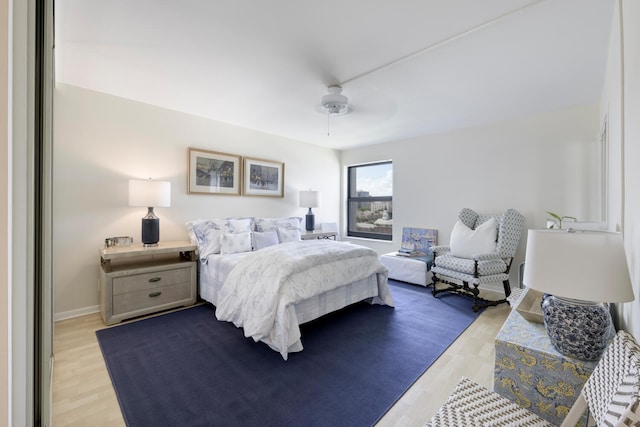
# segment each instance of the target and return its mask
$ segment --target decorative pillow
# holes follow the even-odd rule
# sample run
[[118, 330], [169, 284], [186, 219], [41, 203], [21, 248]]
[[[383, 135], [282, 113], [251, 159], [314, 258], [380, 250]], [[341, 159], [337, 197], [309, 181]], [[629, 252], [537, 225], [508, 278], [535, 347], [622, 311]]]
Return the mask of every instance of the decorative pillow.
[[288, 228], [278, 227], [277, 230], [278, 238], [281, 243], [293, 241], [297, 241], [301, 240], [301, 234], [299, 229], [295, 228]]
[[229, 233], [243, 233], [251, 231], [251, 221], [250, 217], [245, 219], [231, 219], [227, 221], [227, 228]]
[[451, 234], [450, 242], [451, 254], [458, 257], [467, 258], [473, 258], [473, 256], [495, 252], [496, 248], [497, 232], [497, 222], [495, 218], [491, 218], [473, 230], [467, 227], [462, 221], [458, 220], [455, 225]]
[[250, 231], [254, 231], [255, 228], [254, 223], [254, 217], [248, 217], [234, 216], [236, 217], [231, 217], [225, 218], [229, 221], [236, 220], [234, 221], [241, 220], [249, 220], [250, 224]]
[[251, 232], [246, 232], [242, 233], [224, 233], [220, 238], [220, 254], [230, 254], [244, 252], [249, 252], [252, 250], [251, 241]]
[[275, 220], [275, 224], [278, 228], [279, 227], [290, 229], [299, 229], [301, 228], [302, 218], [298, 217], [289, 217], [287, 218], [283, 218], [277, 219]]
[[190, 221], [186, 222], [185, 225], [186, 226], [188, 235], [192, 244], [199, 245], [200, 245], [200, 240], [198, 236], [196, 234], [196, 229], [199, 229], [206, 220], [198, 219], [199, 220]]
[[279, 243], [277, 231], [273, 230], [272, 231], [260, 232], [253, 232], [253, 246], [254, 250], [258, 250], [270, 246], [275, 245]]
[[255, 218], [255, 231], [262, 232], [268, 231], [275, 230], [275, 226], [274, 219], [266, 218]]
[[227, 221], [225, 220], [201, 220], [192, 222], [191, 224], [187, 223], [187, 229], [191, 228], [191, 232], [195, 237], [197, 241], [200, 259], [204, 259], [211, 254], [216, 254], [220, 252], [220, 237], [224, 232]]
[[256, 231], [263, 232], [268, 231], [275, 230], [279, 227], [290, 229], [291, 228], [300, 228], [302, 218], [298, 217], [288, 217], [286, 218], [255, 218], [255, 225]]

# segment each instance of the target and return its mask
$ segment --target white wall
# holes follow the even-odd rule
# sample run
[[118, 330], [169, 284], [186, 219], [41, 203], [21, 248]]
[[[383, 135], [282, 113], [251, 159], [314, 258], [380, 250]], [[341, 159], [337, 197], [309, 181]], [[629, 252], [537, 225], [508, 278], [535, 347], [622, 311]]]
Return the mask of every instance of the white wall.
[[[54, 231], [55, 311], [57, 319], [96, 310], [98, 303], [98, 248], [103, 247], [105, 237], [128, 235], [140, 242], [140, 220], [147, 210], [128, 206], [128, 182], [129, 178], [168, 180], [172, 183], [171, 207], [154, 209], [160, 220], [160, 238], [165, 241], [187, 238], [184, 222], [199, 218], [222, 218], [230, 216], [305, 216], [306, 210], [298, 206], [298, 191], [312, 188], [321, 192], [321, 206], [314, 209], [317, 223], [339, 221], [340, 161], [336, 151], [278, 137], [71, 86], [59, 85], [55, 91], [54, 158]], [[187, 147], [197, 148], [285, 162], [285, 198], [187, 194]]]
[[601, 124], [607, 117], [608, 125], [608, 166], [609, 170], [608, 179], [608, 227], [610, 231], [621, 231], [622, 225], [623, 190], [622, 147], [622, 138], [623, 122], [621, 57], [620, 44], [620, 22], [618, 18], [619, 9], [616, 5], [614, 13], [608, 52], [607, 65], [600, 109]]
[[[625, 0], [620, 2], [623, 14], [622, 19], [624, 46], [623, 56], [624, 60], [623, 98], [624, 102], [622, 128], [623, 139], [622, 150], [624, 155], [623, 176], [623, 207], [624, 211], [623, 222], [623, 231], [626, 252], [636, 301], [622, 305], [622, 327], [634, 334], [636, 338], [640, 339], [640, 308], [638, 304], [640, 297], [640, 169], [637, 164], [640, 158], [640, 3], [635, 0]], [[614, 16], [614, 21], [619, 28], [618, 15], [617, 10]], [[617, 54], [614, 50], [609, 54]]]
[[[392, 243], [361, 242], [381, 252], [396, 250], [400, 246], [402, 227], [437, 228], [439, 243], [448, 243], [451, 230], [461, 208], [468, 207], [481, 212], [500, 212], [513, 207], [526, 217], [526, 228], [544, 228], [547, 210], [583, 219], [591, 205], [585, 200], [590, 197], [585, 188], [590, 172], [584, 159], [597, 143], [599, 130], [598, 106], [594, 104], [460, 131], [344, 151], [342, 155], [343, 166], [392, 158], [394, 169], [393, 210], [394, 234]], [[518, 282], [518, 266], [523, 261], [526, 242], [526, 232], [523, 236], [511, 272], [511, 282], [514, 287]]]

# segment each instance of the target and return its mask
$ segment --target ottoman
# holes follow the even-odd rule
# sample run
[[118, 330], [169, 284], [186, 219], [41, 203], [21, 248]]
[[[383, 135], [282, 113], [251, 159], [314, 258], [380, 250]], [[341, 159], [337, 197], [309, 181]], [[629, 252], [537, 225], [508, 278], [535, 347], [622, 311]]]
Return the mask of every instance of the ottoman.
[[389, 271], [389, 278], [409, 283], [426, 286], [431, 284], [431, 274], [428, 262], [424, 259], [418, 258], [405, 257], [396, 255], [396, 252], [392, 252], [380, 256], [380, 261]]

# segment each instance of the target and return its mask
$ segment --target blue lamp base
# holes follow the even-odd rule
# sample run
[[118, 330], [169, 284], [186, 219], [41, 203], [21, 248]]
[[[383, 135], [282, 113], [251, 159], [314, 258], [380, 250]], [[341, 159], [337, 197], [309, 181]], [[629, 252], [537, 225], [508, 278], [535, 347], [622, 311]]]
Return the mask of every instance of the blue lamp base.
[[306, 230], [309, 232], [313, 232], [315, 228], [315, 217], [312, 211], [312, 208], [309, 208], [308, 212], [306, 215]]
[[615, 332], [608, 306], [603, 303], [595, 303], [564, 298], [548, 295], [542, 299], [542, 308], [544, 323], [552, 344], [559, 352], [567, 356], [579, 359], [592, 361], [599, 359]]
[[153, 211], [153, 207], [149, 207], [148, 212], [146, 216], [142, 218], [142, 242], [144, 246], [157, 246], [159, 239], [159, 218], [155, 215]]

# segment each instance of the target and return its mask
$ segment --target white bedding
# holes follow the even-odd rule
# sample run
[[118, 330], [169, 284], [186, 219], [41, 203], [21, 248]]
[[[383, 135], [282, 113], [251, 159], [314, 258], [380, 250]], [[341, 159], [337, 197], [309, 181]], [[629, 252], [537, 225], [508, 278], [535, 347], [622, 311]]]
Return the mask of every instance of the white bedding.
[[309, 300], [317, 296], [354, 283], [364, 285], [369, 278], [374, 277], [377, 285], [372, 303], [393, 305], [393, 300], [387, 284], [387, 269], [381, 264], [375, 251], [364, 247], [343, 242], [319, 240], [283, 243], [253, 252], [221, 256], [210, 254], [201, 270], [201, 280], [213, 282], [215, 286], [201, 286], [201, 297], [215, 304], [217, 319], [233, 322], [237, 327], [243, 327], [245, 336], [264, 342], [280, 353], [286, 361], [289, 352], [302, 350], [299, 327], [293, 305]]

